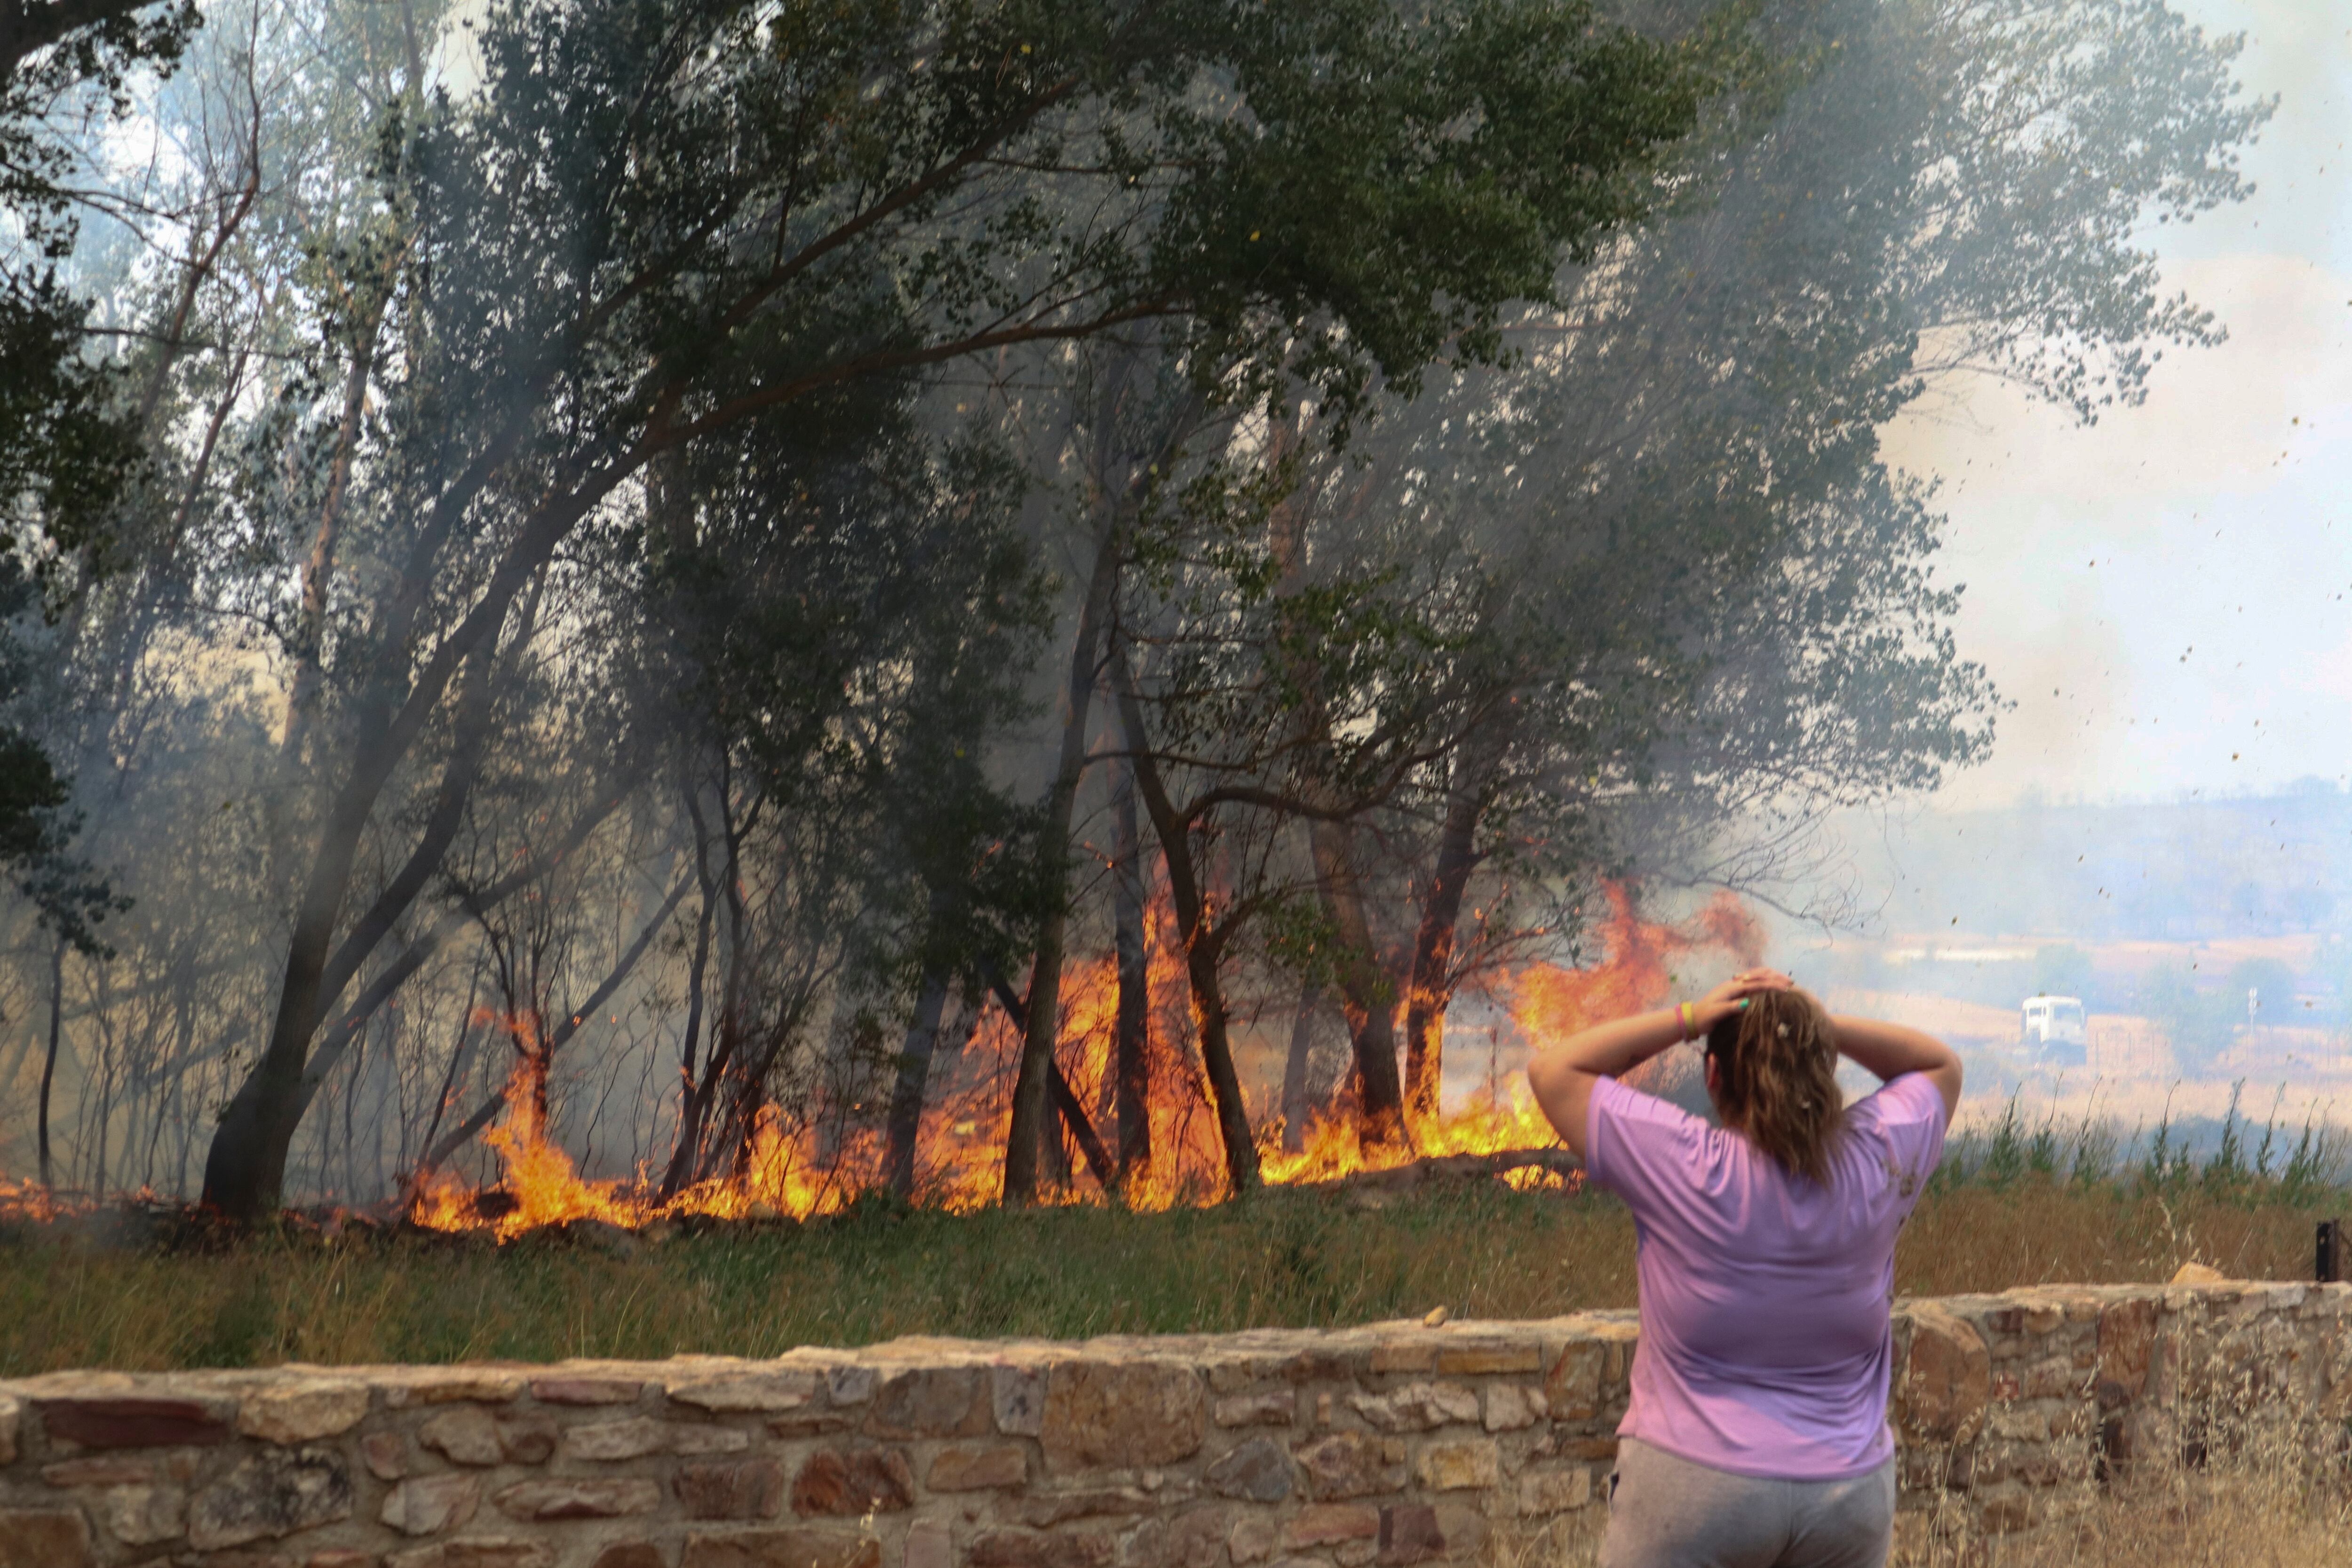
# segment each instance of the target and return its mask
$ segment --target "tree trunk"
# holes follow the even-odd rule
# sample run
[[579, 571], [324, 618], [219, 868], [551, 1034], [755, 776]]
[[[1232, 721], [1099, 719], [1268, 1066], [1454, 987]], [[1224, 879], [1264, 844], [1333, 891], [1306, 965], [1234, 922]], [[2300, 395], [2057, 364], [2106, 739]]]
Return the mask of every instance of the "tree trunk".
[[885, 1171], [891, 1191], [902, 1198], [911, 1198], [914, 1193], [916, 1148], [929, 1071], [936, 1050], [940, 1025], [950, 987], [950, 977], [944, 967], [933, 967], [925, 975], [915, 1015], [906, 1033], [887, 1117]]
[[224, 1110], [208, 1155], [202, 1201], [234, 1218], [254, 1218], [278, 1205], [288, 1155], [304, 1108], [302, 1082], [309, 1048], [325, 1012], [382, 936], [421, 892], [459, 825], [487, 742], [497, 650], [494, 639], [467, 656], [473, 669], [454, 719], [457, 739], [419, 841], [408, 859], [339, 946], [333, 940], [357, 859], [379, 793], [403, 745], [397, 723], [381, 708], [365, 717], [352, 774], [329, 812], [292, 929], [278, 1009], [262, 1057]]
[[1135, 783], [1161, 848], [1180, 938], [1184, 947], [1187, 976], [1203, 1064], [1209, 1076], [1231, 1191], [1237, 1197], [1257, 1189], [1263, 1183], [1254, 1139], [1231, 1051], [1221, 973], [1223, 933], [1209, 922], [1192, 852], [1192, 824], [1179, 814], [1169, 799], [1146, 745], [1140, 706], [1126, 671], [1124, 659], [1114, 653], [1118, 671], [1119, 699]]
[[46, 1192], [54, 1188], [52, 1154], [49, 1124], [53, 1082], [59, 1049], [61, 1029], [62, 976], [66, 942], [61, 936], [53, 946], [50, 1004], [46, 1056], [39, 1086], [37, 1117], [37, 1172], [40, 1184]]
[[1139, 835], [1131, 763], [1120, 763], [1113, 772], [1114, 925], [1118, 992], [1113, 1064], [1118, 1152], [1118, 1177], [1122, 1189], [1131, 1178], [1148, 1172], [1152, 1155], [1149, 1049], [1149, 974]]
[[1314, 1016], [1321, 1002], [1321, 986], [1312, 980], [1302, 984], [1286, 1061], [1281, 1105], [1284, 1121], [1283, 1149], [1291, 1155], [1304, 1152], [1307, 1124], [1311, 1111], [1309, 1077]]
[[1060, 753], [1039, 837], [1039, 856], [1054, 894], [1039, 929], [1019, 1069], [1014, 1087], [1005, 1156], [1003, 1201], [1011, 1206], [1035, 1202], [1047, 1105], [1048, 1085], [1059, 1023], [1059, 992], [1066, 934], [1067, 871], [1076, 791], [1084, 768], [1088, 710], [1097, 681], [1101, 633], [1117, 580], [1118, 542], [1115, 514], [1108, 511], [1097, 541], [1097, 558], [1079, 619], [1069, 666]]
[[1378, 959], [1358, 879], [1350, 831], [1340, 822], [1318, 821], [1310, 825], [1310, 841], [1317, 866], [1319, 896], [1343, 950], [1338, 975], [1353, 1051], [1360, 1141], [1366, 1148], [1397, 1149], [1405, 1144], [1402, 1098], [1396, 1058], [1393, 986]]
[[1475, 837], [1507, 742], [1506, 719], [1496, 718], [1482, 735], [1469, 740], [1456, 756], [1456, 775], [1439, 836], [1433, 873], [1417, 930], [1407, 989], [1405, 1101], [1410, 1116], [1421, 1122], [1437, 1114], [1442, 1077], [1444, 1020], [1450, 999], [1450, 975], [1463, 900], [1470, 876], [1483, 857], [1475, 849]]

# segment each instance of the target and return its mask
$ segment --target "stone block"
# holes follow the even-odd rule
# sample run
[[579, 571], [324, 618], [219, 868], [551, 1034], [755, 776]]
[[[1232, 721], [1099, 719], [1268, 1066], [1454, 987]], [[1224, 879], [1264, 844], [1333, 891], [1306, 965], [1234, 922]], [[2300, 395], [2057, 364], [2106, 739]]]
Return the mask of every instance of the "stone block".
[[942, 1448], [932, 1459], [926, 1483], [932, 1491], [963, 1491], [1022, 1486], [1027, 1479], [1027, 1459], [1024, 1448], [1017, 1444], [992, 1443], [956, 1445]]
[[977, 1366], [903, 1368], [877, 1377], [866, 1412], [865, 1429], [874, 1436], [893, 1439], [984, 1436], [992, 1412], [982, 1391], [987, 1370]]
[[150, 1483], [157, 1479], [157, 1466], [152, 1459], [123, 1454], [111, 1454], [61, 1461], [44, 1466], [39, 1472], [45, 1484], [57, 1488], [105, 1487]]
[[558, 1439], [558, 1429], [551, 1421], [530, 1418], [515, 1419], [500, 1418], [495, 1421], [497, 1446], [505, 1463], [534, 1467], [543, 1463], [553, 1454]]
[[1293, 1551], [1349, 1541], [1377, 1541], [1381, 1524], [1381, 1509], [1366, 1503], [1320, 1503], [1309, 1505], [1289, 1520], [1284, 1530], [1284, 1544]]
[[285, 1448], [271, 1447], [252, 1453], [220, 1479], [195, 1495], [188, 1509], [187, 1539], [199, 1550], [215, 1550], [265, 1539], [277, 1539], [349, 1518], [353, 1509], [355, 1487], [342, 1455], [326, 1448]]
[[903, 1546], [902, 1568], [955, 1568], [952, 1533], [945, 1522], [919, 1519], [909, 1527]]
[[1045, 1396], [1046, 1376], [1045, 1368], [999, 1364], [990, 1369], [992, 1411], [996, 1430], [1009, 1436], [1036, 1437], [1041, 1433]]
[[0, 1568], [96, 1568], [98, 1560], [88, 1520], [79, 1509], [0, 1509]]
[[1217, 1399], [1213, 1406], [1213, 1419], [1220, 1428], [1255, 1426], [1291, 1426], [1296, 1420], [1297, 1396], [1295, 1389], [1270, 1393], [1233, 1396]]
[[1109, 1533], [1099, 1531], [1051, 1532], [1029, 1530], [1001, 1529], [985, 1531], [973, 1540], [965, 1556], [967, 1568], [1106, 1568], [1115, 1555], [1116, 1542]]
[[1310, 1495], [1320, 1500], [1340, 1500], [1402, 1490], [1407, 1481], [1404, 1465], [1389, 1459], [1380, 1443], [1358, 1432], [1335, 1432], [1297, 1449], [1296, 1456], [1307, 1476]]
[[605, 1546], [591, 1563], [590, 1568], [669, 1568], [667, 1556], [655, 1542], [643, 1540], [611, 1543]]
[[1376, 1375], [1399, 1374], [1431, 1374], [1434, 1369], [1436, 1343], [1425, 1338], [1412, 1337], [1384, 1341], [1372, 1348], [1370, 1359], [1370, 1371]]
[[0, 1469], [16, 1462], [19, 1450], [18, 1434], [21, 1417], [21, 1405], [16, 1398], [0, 1394]]
[[1375, 1561], [1385, 1568], [1403, 1568], [1444, 1555], [1446, 1544], [1435, 1510], [1423, 1504], [1399, 1504], [1381, 1509]]
[[113, 1488], [103, 1497], [107, 1528], [118, 1541], [129, 1545], [145, 1545], [176, 1539], [185, 1533], [188, 1510], [186, 1493], [173, 1486], [130, 1485]]
[[396, 1480], [407, 1476], [410, 1469], [410, 1450], [407, 1438], [398, 1432], [381, 1431], [363, 1435], [357, 1445], [362, 1460], [371, 1474], [380, 1480]]
[[529, 1382], [521, 1373], [482, 1368], [444, 1368], [393, 1385], [385, 1390], [385, 1406], [394, 1410], [457, 1403], [508, 1404], [523, 1395]]
[[865, 1404], [871, 1399], [877, 1384], [877, 1374], [872, 1367], [856, 1364], [832, 1366], [826, 1369], [825, 1379], [828, 1403], [836, 1407]]
[[1570, 1468], [1533, 1470], [1520, 1476], [1517, 1494], [1517, 1512], [1524, 1517], [1538, 1517], [1580, 1508], [1591, 1500], [1591, 1472], [1580, 1464]]
[[1057, 1364], [1049, 1372], [1040, 1439], [1048, 1469], [1059, 1470], [1163, 1466], [1189, 1457], [1202, 1446], [1208, 1427], [1207, 1392], [1201, 1377], [1189, 1367], [1150, 1362], [1072, 1361]]
[[572, 1479], [541, 1478], [518, 1483], [499, 1490], [492, 1500], [502, 1514], [521, 1522], [627, 1517], [653, 1513], [661, 1504], [660, 1488], [654, 1479], [640, 1478]]
[[646, 1386], [643, 1381], [590, 1377], [558, 1376], [530, 1380], [530, 1387], [532, 1396], [541, 1403], [569, 1406], [597, 1406], [635, 1403], [642, 1396]]
[[1281, 1542], [1283, 1529], [1281, 1522], [1273, 1516], [1253, 1512], [1241, 1515], [1233, 1521], [1227, 1535], [1227, 1547], [1232, 1562], [1237, 1565], [1261, 1563], [1272, 1558]]
[[1990, 1362], [1984, 1340], [1973, 1324], [1938, 1307], [1915, 1301], [1909, 1310], [1912, 1327], [1909, 1350], [1898, 1387], [1903, 1427], [1916, 1436], [1941, 1442], [1965, 1442], [1974, 1437], [1992, 1392]]
[[1459, 1384], [1415, 1382], [1383, 1395], [1351, 1395], [1348, 1402], [1369, 1425], [1380, 1431], [1395, 1433], [1428, 1430], [1444, 1425], [1465, 1422], [1475, 1423], [1480, 1419], [1480, 1402], [1476, 1390]]
[[1547, 1414], [1544, 1396], [1539, 1388], [1516, 1383], [1496, 1383], [1488, 1385], [1485, 1393], [1484, 1427], [1489, 1432], [1524, 1429], [1533, 1426]]
[[1202, 1481], [1211, 1490], [1225, 1498], [1265, 1503], [1278, 1502], [1289, 1497], [1295, 1489], [1294, 1465], [1290, 1455], [1276, 1441], [1261, 1437], [1249, 1439], [1219, 1458], [1202, 1471]]
[[1549, 1411], [1554, 1420], [1584, 1420], [1597, 1416], [1604, 1406], [1604, 1376], [1609, 1347], [1600, 1341], [1571, 1341], [1547, 1372], [1544, 1391]]
[[553, 1549], [541, 1542], [509, 1540], [472, 1540], [432, 1544], [394, 1553], [385, 1560], [384, 1568], [556, 1568]]
[[615, 1421], [593, 1423], [568, 1427], [561, 1436], [560, 1449], [566, 1461], [596, 1462], [615, 1462], [668, 1451], [669, 1425], [644, 1416]]
[[1020, 1521], [1033, 1528], [1046, 1529], [1073, 1519], [1108, 1516], [1135, 1516], [1151, 1513], [1159, 1505], [1159, 1499], [1135, 1487], [1102, 1486], [1074, 1490], [1057, 1490], [1032, 1495], [1020, 1505]]
[[374, 1553], [353, 1549], [328, 1549], [313, 1552], [302, 1562], [302, 1568], [379, 1568], [379, 1560]]
[[1543, 1371], [1541, 1347], [1534, 1342], [1517, 1343], [1493, 1341], [1443, 1344], [1436, 1350], [1434, 1370], [1439, 1376], [1463, 1376], [1539, 1373]]
[[802, 1372], [768, 1372], [695, 1378], [669, 1384], [666, 1388], [669, 1400], [713, 1413], [768, 1413], [793, 1410], [810, 1404], [816, 1387], [814, 1375]]
[[1415, 1468], [1422, 1486], [1435, 1491], [1492, 1488], [1499, 1477], [1499, 1454], [1494, 1440], [1484, 1438], [1464, 1438], [1429, 1442], [1421, 1449]]
[[[2156, 1337], [2157, 1310], [2155, 1301], [2145, 1298], [2107, 1303], [2100, 1311], [2097, 1330], [2097, 1377], [2102, 1385], [2112, 1385], [2114, 1400], [2119, 1404], [2137, 1398], [2145, 1386]], [[2102, 1386], [2103, 1400], [2109, 1396]]]
[[496, 1424], [487, 1410], [468, 1404], [450, 1408], [427, 1418], [417, 1429], [418, 1442], [456, 1464], [487, 1468], [500, 1463], [503, 1456]]
[[368, 1411], [372, 1396], [367, 1385], [353, 1382], [305, 1379], [267, 1385], [247, 1392], [239, 1404], [236, 1425], [240, 1433], [285, 1447], [339, 1435], [356, 1426]]
[[784, 1474], [776, 1460], [762, 1457], [736, 1461], [680, 1464], [672, 1480], [673, 1490], [689, 1519], [699, 1520], [773, 1518], [781, 1510], [784, 1490]]
[[668, 1450], [683, 1458], [742, 1452], [750, 1447], [751, 1434], [737, 1428], [709, 1424], [676, 1423], [668, 1427]]
[[463, 1526], [473, 1518], [480, 1503], [480, 1485], [472, 1476], [446, 1473], [404, 1479], [386, 1494], [378, 1515], [383, 1523], [409, 1536], [429, 1535]]
[[231, 1441], [234, 1434], [224, 1406], [184, 1399], [126, 1397], [74, 1397], [34, 1402], [49, 1439], [88, 1448], [127, 1448], [216, 1445]]
[[1147, 1519], [1121, 1541], [1120, 1568], [1227, 1568], [1226, 1539], [1228, 1527], [1225, 1511], [1213, 1504], [1184, 1509], [1171, 1517]]
[[688, 1531], [679, 1568], [881, 1568], [881, 1546], [877, 1539], [863, 1532], [810, 1527], [775, 1527], [719, 1532]]
[[802, 1516], [828, 1515], [854, 1517], [903, 1511], [912, 1506], [915, 1482], [906, 1455], [896, 1448], [866, 1448], [849, 1450], [827, 1448], [812, 1454], [794, 1479], [791, 1495], [793, 1511]]

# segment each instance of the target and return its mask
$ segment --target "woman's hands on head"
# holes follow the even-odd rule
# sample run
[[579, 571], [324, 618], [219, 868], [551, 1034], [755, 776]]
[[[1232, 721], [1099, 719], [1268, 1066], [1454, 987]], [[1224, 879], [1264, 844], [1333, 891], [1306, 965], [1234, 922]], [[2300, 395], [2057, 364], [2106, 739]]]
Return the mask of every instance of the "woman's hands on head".
[[1716, 1024], [1743, 1009], [1748, 998], [1769, 991], [1797, 989], [1794, 983], [1788, 975], [1767, 967], [1756, 967], [1740, 972], [1717, 987], [1693, 1005], [1697, 1034], [1704, 1036]]

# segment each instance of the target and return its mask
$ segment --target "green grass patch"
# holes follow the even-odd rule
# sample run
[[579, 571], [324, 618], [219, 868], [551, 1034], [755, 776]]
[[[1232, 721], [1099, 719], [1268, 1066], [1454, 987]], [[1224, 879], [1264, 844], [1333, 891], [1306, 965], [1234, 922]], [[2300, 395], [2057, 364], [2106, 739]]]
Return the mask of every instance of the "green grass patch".
[[[24, 1227], [0, 1233], [0, 1376], [78, 1365], [132, 1368], [603, 1356], [651, 1359], [688, 1352], [769, 1356], [803, 1343], [858, 1344], [909, 1334], [995, 1337], [1228, 1331], [1255, 1326], [1335, 1326], [1448, 1309], [1458, 1317], [1535, 1317], [1634, 1303], [1633, 1224], [1622, 1205], [1603, 1195], [1522, 1194], [1481, 1183], [1392, 1199], [1376, 1209], [1332, 1194], [1274, 1191], [1239, 1204], [1143, 1216], [1095, 1207], [959, 1217], [874, 1206], [818, 1224], [687, 1233], [622, 1254], [532, 1239], [511, 1244], [257, 1236], [218, 1251], [128, 1247]], [[2206, 1184], [2194, 1170], [2158, 1182], [2132, 1174], [2078, 1179], [2067, 1163], [1969, 1170], [1925, 1195], [1897, 1249], [1897, 1291], [1912, 1295], [1998, 1291], [2024, 1283], [2161, 1281], [2192, 1258], [2243, 1278], [2308, 1278], [2315, 1219], [2352, 1207], [2340, 1189], [2257, 1179]]]

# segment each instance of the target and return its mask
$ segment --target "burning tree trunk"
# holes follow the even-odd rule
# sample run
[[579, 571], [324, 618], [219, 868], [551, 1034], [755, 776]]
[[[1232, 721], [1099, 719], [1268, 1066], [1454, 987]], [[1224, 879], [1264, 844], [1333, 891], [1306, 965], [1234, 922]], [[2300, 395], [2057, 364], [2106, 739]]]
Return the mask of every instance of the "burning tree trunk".
[[1122, 421], [1151, 350], [1123, 345], [1109, 355], [1095, 402], [1095, 440], [1091, 462], [1092, 500], [1098, 516], [1094, 565], [1081, 608], [1066, 683], [1060, 749], [1038, 838], [1040, 861], [1056, 894], [1040, 923], [1019, 1071], [1015, 1082], [1004, 1168], [1003, 1201], [1021, 1205], [1034, 1201], [1047, 1100], [1047, 1082], [1057, 1030], [1067, 922], [1066, 894], [1076, 797], [1085, 766], [1090, 703], [1100, 676], [1103, 638], [1118, 585], [1126, 525], [1191, 436], [1205, 408], [1198, 390], [1188, 391], [1141, 451], [1130, 450], [1122, 438]]
[[885, 1178], [891, 1191], [903, 1199], [913, 1197], [916, 1148], [929, 1073], [950, 982], [944, 966], [935, 965], [924, 974], [914, 1017], [904, 1036], [886, 1127]]
[[1476, 832], [1492, 797], [1494, 779], [1508, 743], [1507, 720], [1499, 717], [1465, 744], [1454, 758], [1454, 778], [1435, 851], [1434, 862], [1416, 934], [1406, 992], [1405, 1105], [1412, 1117], [1427, 1120], [1437, 1113], [1442, 1076], [1444, 1019], [1451, 998], [1452, 965], [1464, 896], [1472, 874], [1484, 857], [1476, 847]]
[[1145, 903], [1132, 762], [1122, 762], [1113, 770], [1114, 918], [1118, 983], [1117, 1018], [1113, 1063], [1118, 1142], [1118, 1179], [1122, 1186], [1149, 1169], [1152, 1150], [1150, 1118], [1149, 971], [1144, 915]]
[[1361, 894], [1349, 830], [1340, 821], [1316, 821], [1308, 830], [1318, 873], [1318, 892], [1341, 949], [1337, 976], [1351, 1040], [1360, 1140], [1366, 1148], [1396, 1149], [1407, 1142], [1395, 1044], [1393, 981], [1380, 963]]
[[1121, 652], [1113, 648], [1120, 706], [1136, 786], [1160, 846], [1186, 963], [1186, 971], [1203, 1064], [1210, 1080], [1230, 1187], [1236, 1196], [1255, 1189], [1262, 1182], [1256, 1151], [1230, 1047], [1227, 1010], [1222, 989], [1221, 958], [1232, 925], [1212, 920], [1192, 854], [1192, 819], [1179, 812], [1166, 793], [1156, 762], [1147, 748], [1140, 707]]
[[1004, 1166], [1003, 1202], [1023, 1206], [1036, 1200], [1049, 1078], [1059, 1020], [1061, 980], [1067, 925], [1067, 869], [1076, 792], [1084, 767], [1087, 714], [1095, 686], [1100, 638], [1118, 576], [1116, 521], [1108, 517], [1097, 541], [1097, 559], [1081, 611], [1070, 661], [1059, 756], [1039, 836], [1040, 862], [1049, 870], [1056, 894], [1040, 922], [1020, 1062], [1013, 1096]]

